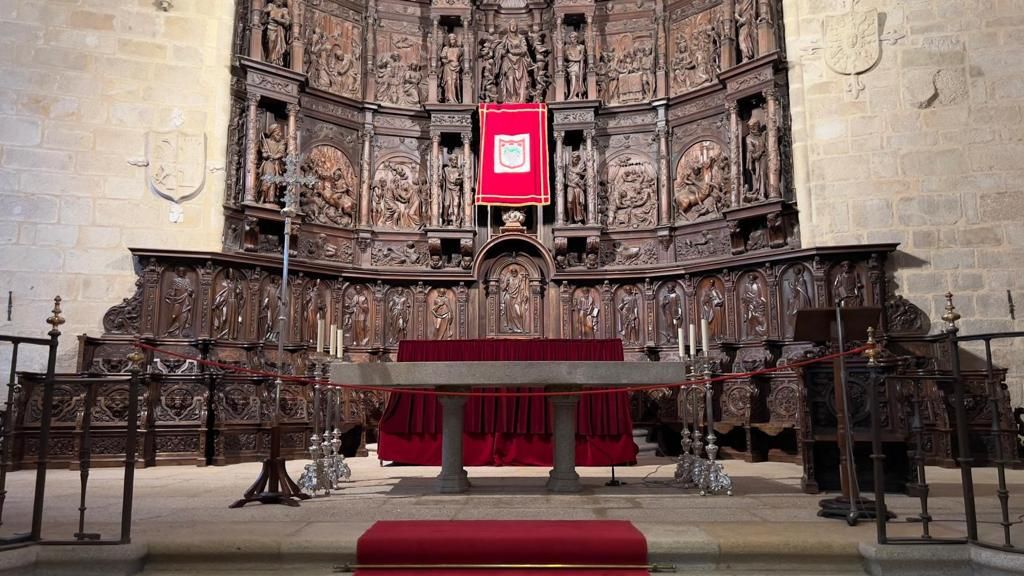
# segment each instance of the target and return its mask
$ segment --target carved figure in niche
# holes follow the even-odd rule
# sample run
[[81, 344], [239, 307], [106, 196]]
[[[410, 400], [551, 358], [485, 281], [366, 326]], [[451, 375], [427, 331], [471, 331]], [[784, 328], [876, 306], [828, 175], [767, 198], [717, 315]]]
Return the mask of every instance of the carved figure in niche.
[[635, 343], [639, 342], [639, 295], [633, 286], [626, 286], [623, 290], [623, 294], [618, 306], [619, 314], [619, 333], [625, 343]]
[[238, 336], [239, 329], [242, 323], [245, 304], [245, 287], [243, 282], [235, 277], [235, 270], [227, 269], [212, 303], [212, 330], [214, 338], [224, 338], [235, 340]]
[[301, 309], [304, 316], [303, 329], [304, 327], [304, 340], [307, 342], [315, 342], [316, 340], [318, 325], [317, 326], [318, 315], [322, 312], [322, 308], [318, 306], [318, 298], [320, 279], [313, 281], [307, 282], [303, 291], [301, 301], [302, 308]]
[[441, 102], [456, 103], [462, 103], [462, 75], [464, 51], [458, 40], [457, 36], [453, 33], [449, 33], [439, 53], [439, 59], [441, 68], [440, 83]]
[[260, 323], [261, 329], [260, 334], [263, 340], [269, 342], [277, 342], [279, 335], [278, 327], [280, 306], [280, 278], [275, 276], [271, 276], [268, 283], [264, 286], [261, 296], [261, 319]]
[[482, 101], [489, 102], [496, 102], [498, 98], [498, 92], [496, 80], [496, 66], [494, 52], [494, 47], [489, 39], [481, 39], [479, 54], [481, 69], [481, 87], [479, 96]]
[[570, 157], [566, 175], [566, 203], [568, 220], [570, 224], [584, 224], [586, 220], [586, 192], [587, 164], [584, 160], [584, 155], [582, 151], [573, 151]]
[[587, 98], [587, 93], [585, 77], [586, 69], [586, 47], [579, 35], [576, 31], [570, 31], [564, 48], [565, 70], [568, 82], [566, 100], [581, 100]]
[[375, 223], [379, 226], [402, 229], [418, 229], [422, 224], [422, 212], [421, 189], [415, 177], [415, 169], [410, 165], [390, 160], [385, 162], [378, 168], [374, 194]]
[[749, 122], [749, 132], [745, 139], [746, 147], [746, 164], [750, 179], [750, 186], [747, 190], [744, 199], [748, 202], [765, 200], [768, 187], [768, 160], [766, 134], [765, 125], [753, 117]]
[[343, 322], [346, 333], [350, 334], [352, 345], [362, 346], [367, 344], [369, 340], [369, 301], [363, 286], [357, 286], [346, 301], [344, 305], [345, 318]]
[[833, 283], [833, 295], [835, 303], [841, 307], [860, 307], [864, 306], [864, 297], [863, 290], [864, 286], [860, 275], [849, 261], [845, 261], [840, 264], [838, 272]]
[[442, 220], [445, 225], [454, 226], [461, 226], [462, 214], [461, 202], [464, 180], [464, 174], [461, 155], [458, 151], [449, 156], [448, 163], [442, 170]]
[[170, 305], [169, 316], [169, 325], [163, 336], [176, 337], [192, 337], [191, 329], [192, 321], [192, 312], [194, 301], [194, 288], [192, 282], [187, 276], [185, 268], [178, 266], [175, 271], [175, 276], [171, 284], [170, 290], [163, 300]]
[[598, 303], [598, 299], [594, 297], [593, 290], [586, 288], [581, 291], [579, 296], [573, 301], [573, 310], [576, 316], [576, 321], [577, 333], [581, 339], [594, 339], [599, 325], [600, 308]]
[[654, 95], [655, 88], [654, 67], [654, 51], [652, 46], [644, 44], [638, 48], [638, 57], [642, 80], [642, 100], [650, 100]]
[[318, 179], [309, 192], [306, 210], [314, 222], [344, 226], [351, 226], [355, 220], [357, 198], [355, 174], [347, 158], [338, 150], [330, 146], [318, 146], [310, 153], [306, 168]]
[[500, 101], [506, 103], [517, 103], [526, 102], [529, 93], [530, 83], [529, 70], [534, 64], [530, 57], [528, 42], [525, 36], [519, 31], [517, 23], [513, 21], [508, 26], [506, 33], [495, 44], [495, 58], [498, 63], [497, 74]]
[[612, 166], [609, 174], [608, 199], [608, 227], [613, 228], [623, 228], [636, 229], [656, 226], [656, 204], [654, 196], [656, 189], [656, 173], [651, 163], [647, 160], [626, 156]]
[[597, 66], [599, 67], [597, 71], [599, 78], [603, 78], [605, 82], [599, 82], [599, 97], [609, 103], [615, 102], [618, 98], [618, 72], [615, 65], [615, 52], [614, 47], [609, 47], [600, 54]]
[[786, 303], [787, 317], [787, 335], [792, 336], [795, 327], [796, 315], [799, 310], [813, 308], [813, 302], [803, 266], [797, 266], [792, 269], [791, 276], [785, 280]]
[[288, 47], [288, 38], [292, 24], [290, 10], [285, 0], [271, 0], [264, 9], [264, 38], [266, 61], [279, 66], [285, 66], [285, 57]]
[[662, 325], [667, 328], [663, 333], [669, 342], [677, 342], [678, 330], [682, 326], [683, 314], [682, 298], [678, 291], [678, 287], [672, 283], [670, 288], [663, 294], [661, 302], [662, 320]]
[[508, 267], [503, 271], [501, 281], [501, 294], [500, 315], [506, 332], [517, 333], [525, 332], [525, 322], [529, 300], [528, 276], [525, 269], [518, 265], [513, 265]]
[[[712, 338], [715, 339], [722, 334], [724, 316], [723, 312], [725, 300], [723, 295], [718, 286], [717, 281], [712, 281], [708, 285], [703, 294], [701, 300], [701, 317], [709, 323], [709, 332]], [[705, 346], [709, 343], [704, 343]]]
[[741, 61], [748, 61], [754, 59], [756, 54], [757, 40], [757, 0], [738, 0], [736, 8], [737, 38], [740, 50]]
[[420, 91], [423, 80], [420, 64], [414, 62], [407, 65], [402, 76], [402, 96], [398, 103], [408, 106], [419, 106], [421, 102], [421, 95]]
[[693, 221], [708, 214], [719, 213], [725, 204], [728, 160], [718, 143], [706, 141], [693, 146], [685, 152], [680, 159], [677, 171], [677, 178], [674, 184], [676, 213], [676, 221]]
[[547, 68], [549, 57], [551, 50], [545, 43], [546, 35], [541, 32], [536, 32], [531, 34], [530, 38], [533, 45], [535, 57], [534, 64], [530, 67], [534, 77], [533, 86], [530, 90], [530, 100], [533, 102], [540, 102], [544, 101], [550, 83], [550, 79]]
[[260, 178], [259, 185], [259, 201], [264, 204], [276, 205], [278, 201], [278, 184], [267, 180], [273, 177], [281, 176], [284, 171], [284, 159], [287, 154], [287, 144], [284, 129], [281, 124], [274, 123], [269, 128], [261, 140], [260, 151], [261, 163], [259, 169]]
[[434, 331], [433, 338], [436, 340], [444, 340], [451, 339], [453, 335], [452, 328], [453, 315], [450, 301], [446, 289], [439, 287], [431, 307], [431, 311], [434, 321]]
[[333, 84], [328, 61], [330, 56], [330, 52], [333, 45], [326, 34], [320, 30], [315, 30], [311, 35], [308, 47], [308, 60], [306, 71], [309, 80], [312, 85], [323, 88], [328, 88]]
[[743, 318], [745, 325], [745, 333], [747, 337], [762, 337], [767, 333], [766, 322], [766, 315], [767, 303], [762, 285], [757, 275], [749, 274], [740, 299], [743, 310]]
[[390, 344], [396, 344], [402, 340], [407, 338], [408, 329], [410, 321], [411, 303], [405, 290], [398, 290], [392, 293], [388, 306], [388, 335]]

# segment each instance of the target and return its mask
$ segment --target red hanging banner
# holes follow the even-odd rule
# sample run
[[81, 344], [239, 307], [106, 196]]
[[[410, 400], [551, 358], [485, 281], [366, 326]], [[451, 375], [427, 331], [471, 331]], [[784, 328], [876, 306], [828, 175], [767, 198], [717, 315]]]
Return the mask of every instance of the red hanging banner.
[[506, 104], [482, 103], [480, 107], [481, 144], [480, 151], [480, 170], [475, 201], [478, 204], [508, 206], [545, 205], [550, 203], [548, 160], [547, 107], [542, 103]]

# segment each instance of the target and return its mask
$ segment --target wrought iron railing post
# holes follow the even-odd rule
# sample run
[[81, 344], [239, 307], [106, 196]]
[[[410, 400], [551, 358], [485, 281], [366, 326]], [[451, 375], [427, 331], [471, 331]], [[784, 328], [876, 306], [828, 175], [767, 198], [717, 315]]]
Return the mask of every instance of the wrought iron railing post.
[[1000, 502], [1001, 514], [1001, 523], [1004, 533], [1004, 546], [1012, 549], [1011, 532], [1012, 524], [1010, 520], [1008, 507], [1009, 493], [1006, 482], [1006, 456], [1003, 449], [1003, 438], [999, 405], [1002, 397], [1002, 387], [996, 384], [994, 374], [991, 344], [991, 339], [986, 338], [984, 341], [986, 358], [986, 380], [990, 405], [992, 422], [991, 426], [995, 442], [995, 461], [998, 478], [997, 496]]
[[80, 425], [79, 450], [80, 494], [79, 519], [78, 531], [74, 534], [75, 540], [97, 540], [101, 537], [99, 533], [85, 533], [85, 520], [87, 508], [86, 503], [92, 453], [91, 440], [91, 434], [92, 414], [96, 399], [98, 383], [94, 381], [86, 383], [86, 392]]
[[134, 492], [134, 478], [136, 462], [138, 421], [138, 400], [140, 385], [140, 376], [145, 355], [137, 348], [128, 355], [131, 377], [129, 382], [125, 460], [124, 480], [122, 500], [121, 527], [120, 543], [125, 544], [130, 543]]
[[11, 432], [14, 428], [14, 424], [11, 420], [13, 415], [12, 408], [12, 401], [16, 394], [17, 380], [17, 369], [19, 342], [15, 341], [13, 345], [7, 399], [5, 403], [5, 409], [3, 425], [3, 429], [0, 433], [0, 527], [3, 523], [3, 514], [7, 491], [6, 486], [7, 469], [10, 464], [10, 438]]
[[874, 328], [869, 327], [867, 343], [869, 347], [864, 353], [867, 359], [869, 396], [871, 409], [871, 434], [872, 450], [871, 457], [873, 464], [875, 503], [877, 542], [884, 545], [888, 542], [886, 522], [888, 513], [885, 502], [885, 480], [884, 463], [885, 457], [882, 449], [880, 404], [878, 394], [878, 387], [880, 382], [877, 358], [881, 354], [874, 336], [875, 332]]
[[947, 291], [945, 296], [947, 304], [942, 319], [946, 324], [945, 330], [947, 335], [954, 387], [954, 406], [958, 447], [956, 457], [961, 473], [965, 515], [967, 526], [967, 539], [972, 542], [978, 541], [978, 533], [972, 467], [973, 460], [969, 443], [969, 425], [967, 421], [964, 384], [962, 376], [959, 354], [958, 328], [956, 323], [961, 317], [952, 302], [953, 295]]
[[59, 327], [66, 322], [61, 315], [61, 299], [58, 295], [54, 300], [52, 315], [45, 321], [52, 326], [48, 334], [50, 340], [48, 350], [47, 368], [43, 386], [42, 401], [38, 447], [37, 467], [33, 504], [32, 522], [30, 540], [39, 541], [41, 537], [45, 492], [46, 476], [49, 452], [49, 439], [53, 405], [54, 387], [54, 378], [59, 338], [61, 333]]
[[911, 434], [913, 438], [914, 446], [913, 458], [917, 479], [916, 489], [918, 493], [920, 511], [918, 517], [922, 525], [922, 539], [930, 539], [930, 524], [932, 520], [929, 510], [929, 503], [930, 487], [927, 481], [926, 462], [924, 451], [924, 444], [923, 423], [921, 405], [921, 382], [917, 379], [912, 379], [910, 383], [911, 387]]

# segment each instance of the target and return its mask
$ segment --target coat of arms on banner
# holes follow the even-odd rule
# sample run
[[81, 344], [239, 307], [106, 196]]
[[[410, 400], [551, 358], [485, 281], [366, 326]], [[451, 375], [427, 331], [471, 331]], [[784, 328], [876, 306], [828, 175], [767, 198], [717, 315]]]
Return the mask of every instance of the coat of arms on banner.
[[530, 171], [529, 150], [529, 134], [520, 134], [516, 135], [495, 135], [495, 152], [494, 173], [524, 173]]
[[195, 197], [202, 189], [205, 183], [206, 169], [206, 134], [171, 131], [169, 132], [150, 132], [147, 137], [147, 179], [154, 192], [164, 198], [177, 204]]

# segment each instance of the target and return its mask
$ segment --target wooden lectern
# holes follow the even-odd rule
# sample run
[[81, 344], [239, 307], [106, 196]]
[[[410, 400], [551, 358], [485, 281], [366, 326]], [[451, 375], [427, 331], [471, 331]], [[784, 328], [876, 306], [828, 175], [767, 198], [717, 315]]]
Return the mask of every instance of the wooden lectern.
[[[860, 496], [853, 453], [854, 440], [849, 410], [844, 356], [834, 360], [834, 389], [837, 426], [836, 430], [839, 447], [839, 462], [842, 497], [820, 500], [819, 516], [846, 519], [850, 525], [855, 525], [859, 518], [876, 518], [875, 502]], [[803, 309], [797, 311], [793, 340], [820, 343], [831, 342], [837, 351], [844, 350], [846, 341], [867, 337], [868, 328], [879, 327], [881, 308], [876, 307]]]

